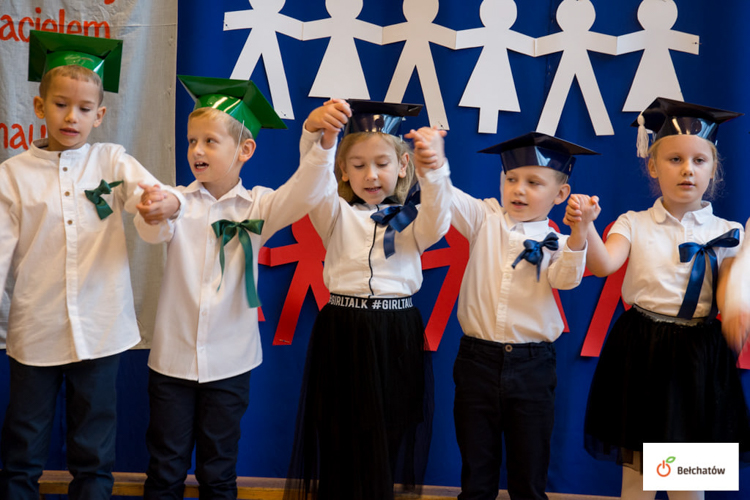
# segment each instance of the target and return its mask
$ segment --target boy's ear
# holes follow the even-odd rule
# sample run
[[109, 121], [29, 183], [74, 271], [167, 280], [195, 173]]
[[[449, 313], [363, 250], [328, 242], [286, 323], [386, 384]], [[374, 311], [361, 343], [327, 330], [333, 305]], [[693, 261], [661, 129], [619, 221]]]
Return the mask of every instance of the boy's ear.
[[93, 127], [98, 127], [102, 122], [104, 116], [106, 112], [106, 107], [104, 106], [100, 106], [97, 110], [96, 120], [95, 121], [93, 125]]
[[45, 119], [44, 106], [44, 100], [39, 96], [35, 96], [33, 100], [34, 111], [37, 118], [41, 119]]
[[648, 163], [648, 171], [651, 177], [653, 178], [657, 178], [658, 176], [655, 165], [655, 162], [653, 158], [649, 158]]
[[243, 163], [249, 160], [253, 155], [257, 145], [253, 139], [246, 139], [241, 146], [238, 158]]
[[570, 194], [571, 190], [571, 186], [566, 183], [560, 186], [558, 193], [554, 201], [555, 205], [558, 205], [562, 203], [567, 199]]

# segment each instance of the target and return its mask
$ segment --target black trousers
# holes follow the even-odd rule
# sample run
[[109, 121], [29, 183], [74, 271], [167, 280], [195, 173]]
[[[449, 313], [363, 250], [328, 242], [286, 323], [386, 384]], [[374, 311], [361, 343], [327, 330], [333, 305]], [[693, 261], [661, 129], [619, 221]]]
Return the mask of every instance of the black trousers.
[[553, 343], [504, 344], [463, 336], [454, 366], [455, 395], [454, 416], [458, 444], [462, 456], [461, 493], [458, 500], [494, 500], [498, 493], [502, 455], [503, 435], [505, 438], [509, 494], [513, 500], [546, 499], [547, 472], [550, 455], [550, 443], [554, 420], [554, 392], [556, 385], [556, 355]]
[[205, 383], [169, 377], [150, 370], [149, 377], [150, 422], [147, 432], [147, 446], [150, 456], [144, 492], [144, 499], [152, 500], [183, 499], [184, 482], [191, 464], [193, 447], [197, 450], [195, 474], [199, 484], [200, 499], [237, 499], [236, 466], [241, 420], [249, 404], [249, 389], [250, 371], [231, 378]]
[[4, 467], [0, 474], [0, 500], [39, 500], [38, 481], [48, 457], [57, 396], [61, 386], [65, 383], [67, 466], [73, 477], [68, 490], [69, 499], [101, 500], [110, 499], [113, 485], [112, 471], [115, 463], [116, 421], [117, 414], [116, 385], [120, 354], [97, 359], [83, 361], [57, 366], [27, 366], [10, 357], [10, 399], [0, 439], [0, 452]]

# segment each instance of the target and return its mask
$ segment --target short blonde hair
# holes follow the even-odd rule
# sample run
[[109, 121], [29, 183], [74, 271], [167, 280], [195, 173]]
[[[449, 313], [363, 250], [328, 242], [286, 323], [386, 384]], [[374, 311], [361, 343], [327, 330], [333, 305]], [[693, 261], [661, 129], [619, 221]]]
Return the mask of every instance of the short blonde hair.
[[46, 99], [46, 95], [53, 79], [59, 77], [67, 77], [74, 80], [90, 82], [96, 84], [99, 90], [99, 100], [98, 104], [102, 105], [104, 94], [103, 85], [100, 76], [92, 70], [79, 65], [72, 64], [54, 67], [45, 73], [42, 78], [39, 87], [39, 94], [42, 99]]
[[[227, 132], [235, 141], [235, 145], [244, 143], [247, 139], [254, 139], [249, 129], [232, 116], [220, 110], [210, 107], [201, 107], [196, 109], [189, 115], [188, 120], [204, 117], [224, 124]], [[239, 141], [236, 140], [239, 136]]]
[[[714, 199], [723, 184], [723, 171], [721, 159], [715, 144], [711, 141], [701, 138], [709, 144], [712, 154], [712, 158], [714, 162], [714, 173], [703, 197], [708, 200]], [[655, 141], [648, 150], [648, 157], [646, 158], [646, 162], [647, 174], [648, 172], [648, 165], [651, 160], [656, 161], [656, 157], [663, 139], [670, 136], [665, 136]], [[658, 188], [658, 183], [654, 187], [658, 196], [660, 193]]]
[[367, 139], [375, 134], [390, 144], [394, 148], [398, 162], [404, 154], [408, 154], [408, 160], [406, 168], [406, 176], [398, 178], [393, 195], [402, 205], [406, 199], [409, 190], [415, 181], [415, 168], [412, 159], [412, 151], [411, 146], [400, 138], [387, 133], [375, 132], [358, 132], [344, 136], [338, 147], [336, 155], [336, 174], [338, 181], [338, 192], [340, 196], [350, 203], [355, 199], [355, 195], [348, 181], [343, 181], [341, 177], [345, 164], [346, 158], [349, 152], [354, 145]]

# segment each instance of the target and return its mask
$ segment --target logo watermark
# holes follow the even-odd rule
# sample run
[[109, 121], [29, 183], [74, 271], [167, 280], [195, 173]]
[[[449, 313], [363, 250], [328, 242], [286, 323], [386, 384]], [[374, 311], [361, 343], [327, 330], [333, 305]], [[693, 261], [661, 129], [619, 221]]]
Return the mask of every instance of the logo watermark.
[[644, 491], [737, 491], [739, 487], [739, 443], [644, 443], [643, 457]]

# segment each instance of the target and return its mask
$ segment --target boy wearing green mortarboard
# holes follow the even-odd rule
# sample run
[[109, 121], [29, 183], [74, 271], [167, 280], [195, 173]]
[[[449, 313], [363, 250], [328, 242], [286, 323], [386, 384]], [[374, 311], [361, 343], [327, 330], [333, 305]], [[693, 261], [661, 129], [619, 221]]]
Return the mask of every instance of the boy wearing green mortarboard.
[[[150, 421], [146, 439], [150, 456], [144, 499], [181, 498], [194, 447], [196, 451], [195, 474], [200, 484], [201, 498], [233, 499], [237, 496], [236, 469], [241, 419], [249, 403], [250, 372], [263, 361], [258, 326], [257, 266], [259, 250], [275, 232], [301, 218], [325, 197], [327, 188], [335, 189], [333, 167], [336, 135], [350, 114], [347, 103], [330, 102], [314, 111], [308, 121], [302, 137], [305, 154], [296, 173], [276, 191], [265, 187], [244, 188], [240, 175], [241, 167], [254, 155], [259, 128], [287, 128], [251, 81], [183, 76], [178, 77], [197, 103], [188, 120], [188, 158], [195, 181], [186, 187], [177, 187], [186, 199], [178, 217], [153, 225], [137, 214], [135, 222], [141, 238], [152, 243], [167, 242], [167, 257], [149, 362]], [[161, 190], [147, 188], [138, 210], [148, 211], [161, 203]]]
[[[30, 37], [29, 80], [40, 81], [40, 95], [34, 98], [34, 113], [46, 122], [48, 137], [34, 142], [29, 150], [0, 164], [0, 288], [10, 272], [16, 278], [6, 341], [10, 367], [10, 398], [0, 438], [0, 453], [4, 467], [0, 475], [0, 499], [38, 500], [38, 480], [46, 463], [58, 391], [64, 381], [66, 390], [67, 464], [73, 478], [68, 491], [71, 499], [103, 499], [111, 497], [113, 481], [111, 473], [115, 460], [116, 414], [116, 378], [120, 353], [140, 342], [134, 307], [122, 214], [123, 210], [135, 213], [140, 193], [138, 182], [157, 183], [156, 179], [118, 144], [86, 142], [92, 129], [100, 125], [107, 109], [102, 105], [103, 90], [117, 92], [122, 41], [32, 31]], [[162, 208], [170, 215], [179, 208], [178, 196], [167, 194]]]

